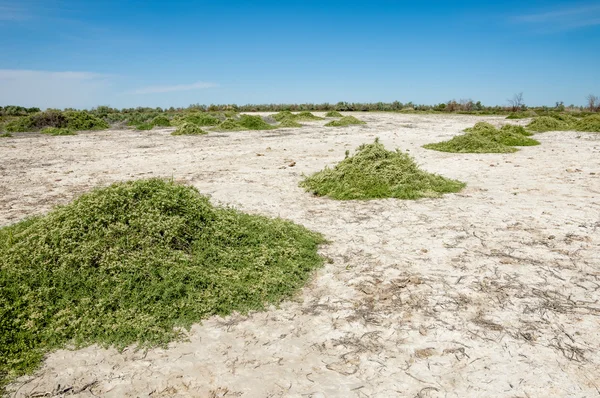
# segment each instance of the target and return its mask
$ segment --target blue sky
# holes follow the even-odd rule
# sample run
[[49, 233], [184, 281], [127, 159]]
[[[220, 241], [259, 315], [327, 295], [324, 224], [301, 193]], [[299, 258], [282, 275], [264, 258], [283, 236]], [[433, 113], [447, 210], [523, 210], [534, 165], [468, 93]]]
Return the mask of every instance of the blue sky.
[[119, 107], [152, 106], [186, 106], [193, 103], [269, 103], [410, 101], [429, 104], [469, 98], [490, 105], [505, 105], [512, 95], [522, 91], [527, 105], [553, 105], [557, 101], [583, 105], [588, 94], [600, 95], [600, 1], [461, 1], [309, 1], [166, 1], [0, 0], [0, 105], [17, 104], [26, 106], [87, 108], [99, 105]]

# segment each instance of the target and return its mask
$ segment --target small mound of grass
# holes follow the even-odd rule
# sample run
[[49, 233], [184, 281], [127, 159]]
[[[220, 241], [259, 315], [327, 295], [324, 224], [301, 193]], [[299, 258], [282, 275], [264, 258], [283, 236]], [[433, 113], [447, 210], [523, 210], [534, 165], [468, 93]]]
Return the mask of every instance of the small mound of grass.
[[538, 132], [557, 131], [566, 131], [571, 129], [571, 126], [567, 123], [563, 121], [553, 117], [549, 116], [541, 116], [536, 118], [526, 126], [529, 130]]
[[178, 328], [187, 328], [209, 316], [263, 309], [267, 303], [277, 303], [296, 292], [324, 261], [317, 253], [318, 245], [325, 242], [321, 235], [287, 221], [242, 213], [232, 209], [215, 207], [195, 189], [158, 179], [118, 183], [83, 195], [68, 205], [57, 208], [45, 216], [37, 217], [0, 229], [0, 386], [20, 375], [33, 371], [48, 351], [69, 345], [77, 348], [93, 344], [122, 348], [134, 343], [142, 347], [165, 344], [181, 336]]
[[509, 153], [516, 152], [518, 149], [491, 140], [487, 137], [477, 134], [469, 133], [454, 137], [448, 141], [423, 145], [423, 148], [444, 152], [457, 153]]
[[137, 131], [138, 130], [152, 130], [154, 126], [152, 123], [143, 123], [136, 126]]
[[263, 120], [260, 116], [252, 115], [248, 115], [242, 114], [237, 122], [243, 129], [252, 130], [270, 130], [276, 128]]
[[549, 116], [556, 119], [571, 125], [577, 122], [579, 120], [578, 119], [571, 115], [562, 113], [553, 113], [549, 115]]
[[299, 123], [292, 118], [285, 118], [281, 120], [280, 124], [275, 127], [279, 128], [293, 128], [302, 127], [302, 124]]
[[500, 131], [504, 132], [508, 132], [516, 134], [519, 134], [523, 136], [532, 136], [533, 134], [525, 129], [524, 127], [516, 125], [508, 124], [501, 127]]
[[352, 125], [363, 125], [367, 123], [358, 119], [353, 116], [344, 116], [339, 120], [331, 121], [325, 124], [325, 126], [330, 127], [342, 127]]
[[300, 183], [300, 186], [317, 195], [343, 200], [384, 198], [415, 199], [426, 197], [438, 197], [445, 193], [458, 192], [464, 187], [464, 183], [420, 170], [414, 159], [407, 154], [400, 151], [389, 151], [376, 139], [373, 144], [364, 144], [359, 147], [354, 155], [345, 159], [333, 168], [327, 168], [308, 177]]
[[294, 119], [296, 115], [289, 111], [282, 111], [275, 114], [271, 115], [272, 118], [280, 122], [285, 119]]
[[185, 123], [191, 123], [195, 124], [199, 126], [214, 126], [218, 125], [221, 121], [216, 117], [210, 114], [201, 112], [191, 113], [175, 117], [170, 123], [173, 125], [177, 126], [181, 125]]
[[175, 131], [170, 134], [176, 136], [183, 135], [203, 135], [208, 134], [207, 132], [201, 129], [198, 125], [191, 123], [184, 123], [184, 124], [178, 127]]
[[154, 126], [163, 127], [167, 127], [171, 126], [170, 120], [165, 116], [164, 115], [160, 115], [151, 120], [151, 124]]
[[469, 134], [477, 134], [490, 140], [497, 143], [509, 146], [531, 146], [540, 145], [539, 141], [530, 138], [526, 135], [531, 135], [531, 133], [522, 134], [520, 129], [525, 130], [519, 126], [504, 126], [499, 130], [490, 125], [492, 128], [485, 126], [481, 126], [477, 128], [477, 123]]
[[328, 111], [325, 116], [327, 117], [338, 118], [338, 117], [340, 118], [344, 116], [339, 112], [337, 111]]
[[464, 129], [465, 132], [478, 133], [492, 133], [497, 132], [497, 130], [492, 124], [485, 122], [477, 122], [473, 127]]
[[0, 138], [8, 138], [13, 136], [9, 133], [2, 133], [4, 134], [0, 134]]
[[72, 129], [68, 128], [47, 127], [43, 129], [42, 128], [41, 133], [56, 136], [76, 135], [76, 134]]
[[231, 118], [227, 118], [219, 124], [216, 128], [216, 130], [223, 131], [237, 131], [245, 129], [236, 121], [237, 120]]
[[306, 121], [319, 120], [323, 120], [323, 118], [317, 116], [308, 111], [304, 111], [294, 115], [294, 119], [298, 121]]
[[575, 123], [575, 128], [577, 131], [588, 132], [600, 132], [600, 115], [592, 115], [584, 118], [580, 120]]
[[89, 130], [98, 130], [109, 129], [109, 126], [107, 122], [87, 112], [83, 111], [69, 111], [64, 113], [65, 118], [66, 116], [67, 122], [67, 127], [71, 129], [76, 131]]

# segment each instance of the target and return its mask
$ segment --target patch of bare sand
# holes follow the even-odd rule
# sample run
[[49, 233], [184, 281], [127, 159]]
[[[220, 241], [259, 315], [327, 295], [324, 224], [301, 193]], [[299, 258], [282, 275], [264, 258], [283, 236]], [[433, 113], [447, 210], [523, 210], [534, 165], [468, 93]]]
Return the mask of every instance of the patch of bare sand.
[[[460, 116], [381, 114], [359, 114], [369, 125], [327, 129], [318, 121], [305, 128], [263, 132], [214, 133], [203, 137], [171, 137], [168, 129], [150, 132], [116, 131], [86, 133], [73, 137], [21, 136], [0, 141], [0, 225], [8, 224], [66, 202], [92, 187], [126, 179], [156, 176], [171, 177], [194, 185], [217, 201], [245, 211], [286, 218], [321, 232], [331, 241], [321, 252], [332, 259], [298, 297], [266, 312], [210, 319], [192, 328], [188, 341], [145, 352], [128, 349], [121, 353], [96, 347], [52, 353], [34, 376], [21, 378], [14, 386], [16, 397], [68, 395], [118, 397], [132, 396], [257, 397], [460, 397], [471, 396], [524, 397], [547, 396], [590, 397], [600, 393], [600, 134], [566, 132], [538, 134], [541, 146], [524, 148], [515, 154], [448, 154], [421, 149], [422, 144], [448, 139], [481, 119], [500, 126], [504, 119]], [[297, 187], [303, 173], [311, 173], [342, 160], [345, 152], [377, 137], [389, 148], [407, 149], [426, 170], [469, 183], [465, 191], [438, 199], [341, 202], [314, 197]]]

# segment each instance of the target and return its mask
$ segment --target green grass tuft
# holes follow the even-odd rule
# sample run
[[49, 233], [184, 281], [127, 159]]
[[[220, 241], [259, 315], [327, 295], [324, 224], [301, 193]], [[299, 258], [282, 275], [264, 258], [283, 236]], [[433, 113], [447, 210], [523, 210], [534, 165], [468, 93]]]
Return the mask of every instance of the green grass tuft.
[[180, 135], [203, 135], [208, 134], [207, 132], [201, 129], [198, 125], [191, 123], [183, 123], [185, 124], [179, 126], [171, 135], [177, 136]]
[[56, 136], [76, 135], [76, 134], [72, 129], [68, 128], [47, 127], [41, 130], [41, 134], [46, 134]]
[[407, 154], [400, 151], [387, 151], [377, 138], [373, 144], [364, 144], [359, 147], [354, 155], [345, 159], [333, 168], [327, 168], [308, 177], [300, 183], [300, 186], [317, 195], [343, 200], [384, 198], [415, 199], [426, 197], [440, 197], [443, 193], [458, 192], [464, 187], [464, 183], [420, 170], [414, 159]]
[[518, 151], [514, 146], [529, 146], [540, 145], [539, 141], [529, 138], [532, 134], [520, 126], [512, 125], [505, 125], [501, 129], [497, 129], [491, 124], [484, 122], [478, 122], [471, 128], [465, 129], [466, 134], [454, 137], [451, 140], [438, 143], [427, 144], [423, 146], [424, 148], [438, 151], [454, 153], [510, 153]]
[[323, 120], [323, 118], [317, 116], [308, 111], [304, 111], [294, 115], [294, 119], [298, 121], [308, 121]]
[[289, 111], [281, 111], [281, 112], [271, 115], [272, 118], [280, 122], [285, 119], [294, 119], [296, 115]]
[[529, 130], [537, 132], [558, 131], [567, 131], [572, 129], [572, 126], [565, 122], [554, 117], [548, 116], [541, 116], [536, 118], [526, 126]]
[[93, 344], [122, 348], [133, 343], [143, 347], [165, 344], [181, 336], [176, 328], [187, 328], [209, 316], [263, 309], [267, 303], [277, 303], [296, 292], [324, 261], [317, 253], [318, 245], [324, 242], [323, 237], [291, 222], [242, 213], [232, 209], [215, 207], [194, 188], [156, 179], [115, 184], [83, 195], [68, 205], [57, 208], [45, 216], [37, 217], [0, 229], [0, 377], [0, 385], [35, 369], [48, 351], [66, 346], [81, 347]]
[[325, 116], [327, 117], [338, 118], [338, 117], [340, 118], [344, 116], [339, 112], [337, 111], [328, 111]]
[[592, 115], [584, 118], [580, 120], [575, 123], [575, 128], [577, 131], [588, 132], [600, 132], [600, 115]]
[[346, 116], [339, 119], [341, 120], [331, 121], [325, 124], [325, 126], [330, 127], [342, 127], [352, 125], [363, 125], [367, 123], [358, 119], [353, 116]]
[[76, 131], [87, 130], [99, 130], [108, 129], [109, 127], [107, 122], [87, 112], [83, 111], [69, 111], [64, 113], [65, 118], [66, 116], [67, 122], [67, 127], [71, 129]]
[[136, 126], [137, 131], [138, 130], [152, 130], [154, 126], [152, 123], [143, 123]]
[[220, 120], [216, 117], [210, 114], [205, 113], [201, 112], [195, 113], [190, 113], [183, 115], [178, 116], [174, 118], [171, 122], [171, 124], [177, 126], [181, 125], [185, 123], [191, 123], [195, 124], [199, 126], [215, 126], [219, 124]]
[[285, 118], [281, 120], [279, 125], [275, 126], [278, 128], [293, 128], [302, 127], [302, 124], [299, 123], [292, 118]]
[[237, 122], [243, 129], [250, 130], [270, 130], [276, 128], [276, 127], [269, 124], [263, 120], [260, 116], [252, 115], [248, 115], [242, 114]]
[[171, 126], [170, 120], [165, 116], [163, 115], [159, 115], [152, 119], [151, 124], [154, 126], [163, 127], [167, 127]]
[[218, 125], [215, 129], [215, 130], [222, 131], [239, 131], [244, 129], [236, 120], [231, 118], [227, 118]]

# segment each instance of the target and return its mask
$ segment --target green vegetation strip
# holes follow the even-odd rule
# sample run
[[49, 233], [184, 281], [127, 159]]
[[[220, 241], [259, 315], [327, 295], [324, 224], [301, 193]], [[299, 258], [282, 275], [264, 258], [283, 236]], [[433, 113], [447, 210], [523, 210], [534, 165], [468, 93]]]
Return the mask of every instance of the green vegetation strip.
[[512, 125], [505, 125], [501, 129], [497, 129], [491, 124], [484, 122], [479, 122], [473, 127], [465, 130], [466, 134], [454, 137], [448, 141], [424, 145], [423, 148], [445, 152], [458, 153], [511, 153], [519, 150], [513, 146], [532, 146], [541, 144], [536, 140], [529, 138], [532, 134], [520, 126]]
[[56, 136], [72, 135], [76, 135], [76, 134], [72, 129], [68, 128], [67, 128], [45, 127], [47, 128], [42, 129], [41, 133]]
[[464, 187], [464, 183], [420, 170], [413, 158], [399, 150], [387, 151], [377, 138], [373, 144], [364, 144], [359, 147], [354, 155], [346, 158], [332, 169], [327, 168], [308, 177], [300, 183], [301, 187], [320, 196], [328, 196], [332, 198], [341, 200], [387, 198], [414, 199], [426, 197], [438, 197], [445, 193], [458, 192]]
[[352, 125], [363, 125], [367, 123], [358, 119], [353, 116], [346, 116], [336, 121], [331, 121], [325, 124], [325, 126], [330, 127], [342, 127]]
[[182, 135], [203, 135], [208, 134], [207, 132], [201, 129], [198, 125], [191, 123], [185, 123], [181, 125], [173, 132], [171, 134], [175, 136]]
[[181, 336], [177, 328], [187, 328], [208, 316], [263, 309], [267, 303], [277, 303], [296, 292], [324, 261], [317, 253], [318, 245], [325, 242], [322, 236], [290, 222], [242, 213], [232, 209], [215, 207], [195, 189], [159, 179], [150, 179], [117, 184], [85, 194], [68, 205], [57, 208], [45, 216], [37, 217], [0, 229], [0, 385], [35, 369], [48, 351], [66, 346], [80, 347], [95, 343], [120, 348], [136, 343], [142, 346], [162, 345]]

